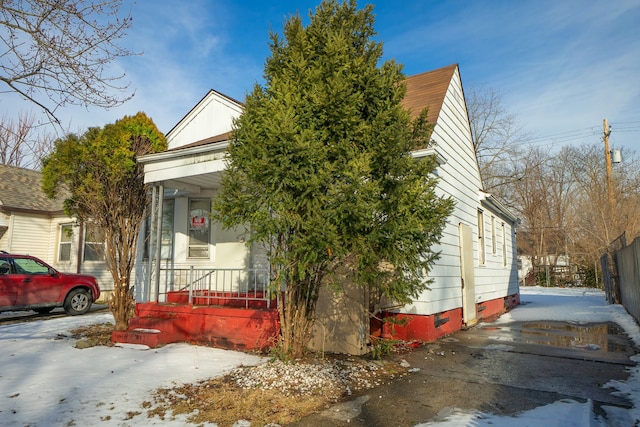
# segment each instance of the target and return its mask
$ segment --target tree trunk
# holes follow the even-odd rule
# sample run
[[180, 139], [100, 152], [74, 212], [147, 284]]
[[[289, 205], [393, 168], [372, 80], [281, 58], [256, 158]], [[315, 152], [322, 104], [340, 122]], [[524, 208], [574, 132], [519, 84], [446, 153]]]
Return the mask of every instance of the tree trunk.
[[109, 307], [114, 317], [115, 323], [114, 329], [118, 331], [123, 331], [128, 329], [128, 323], [134, 312], [135, 302], [130, 292], [128, 283], [123, 281], [114, 282], [114, 290], [109, 302]]
[[284, 294], [284, 301], [280, 300], [278, 308], [279, 312], [282, 342], [281, 341], [283, 355], [285, 358], [294, 360], [303, 357], [310, 339], [315, 317], [315, 303], [316, 299], [312, 297], [315, 292], [310, 295], [304, 291], [310, 285], [307, 283], [303, 284], [297, 283], [288, 287]]

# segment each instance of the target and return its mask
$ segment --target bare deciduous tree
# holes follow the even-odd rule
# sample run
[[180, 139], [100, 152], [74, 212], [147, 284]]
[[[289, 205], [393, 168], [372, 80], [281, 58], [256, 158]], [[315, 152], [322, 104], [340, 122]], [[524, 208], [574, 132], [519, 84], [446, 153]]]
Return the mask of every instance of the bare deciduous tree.
[[528, 141], [529, 135], [524, 132], [515, 115], [507, 112], [504, 108], [501, 94], [492, 89], [483, 87], [472, 87], [467, 94], [467, 107], [472, 135], [472, 140], [485, 190], [491, 192], [504, 199], [505, 195], [503, 187], [522, 177], [516, 174], [516, 165], [519, 161], [521, 146]]
[[40, 164], [40, 160], [49, 153], [51, 152], [53, 145], [53, 137], [49, 134], [37, 132], [36, 119], [34, 113], [24, 113], [20, 112], [16, 121], [4, 114], [0, 120], [0, 164], [28, 168], [37, 168]]
[[132, 20], [131, 16], [119, 16], [123, 0], [6, 0], [0, 2], [0, 81], [4, 83], [5, 93], [14, 92], [41, 108], [51, 120], [57, 123], [56, 111], [60, 106], [71, 105], [113, 107], [131, 98], [132, 94], [128, 92], [128, 84], [122, 84], [123, 73], [110, 74], [109, 67], [115, 59], [133, 54], [117, 44], [131, 26]]
[[513, 192], [514, 207], [523, 223], [518, 236], [518, 245], [519, 253], [530, 258], [536, 278], [548, 268], [553, 269], [566, 263], [568, 259], [567, 254], [572, 253], [574, 247], [572, 238], [574, 226], [573, 206], [575, 195], [575, 187], [572, 177], [570, 153], [564, 149], [552, 155], [544, 149], [531, 147], [522, 151], [519, 163], [514, 171], [523, 178], [513, 182], [510, 186]]
[[567, 262], [592, 272], [598, 260], [614, 239], [626, 232], [627, 242], [640, 234], [640, 161], [632, 151], [626, 151], [623, 163], [614, 166], [612, 176], [613, 194], [608, 194], [604, 151], [601, 144], [584, 145], [551, 151], [529, 145], [529, 136], [523, 132], [514, 115], [505, 111], [500, 94], [488, 88], [473, 88], [467, 94], [468, 110], [473, 142], [485, 189], [503, 200], [523, 220], [518, 235], [518, 253], [527, 256], [532, 260], [534, 274], [545, 276], [546, 270]]
[[[608, 195], [605, 160], [601, 145], [597, 144], [591, 145], [571, 148], [573, 177], [579, 187], [579, 197], [574, 207], [579, 227], [576, 234], [576, 240], [584, 253], [588, 254], [591, 259], [597, 259], [606, 249], [611, 242], [624, 232], [627, 236], [627, 241], [632, 241], [640, 232], [640, 164], [633, 151], [626, 152], [624, 161], [613, 168], [613, 195]], [[610, 198], [616, 203], [611, 207]]]

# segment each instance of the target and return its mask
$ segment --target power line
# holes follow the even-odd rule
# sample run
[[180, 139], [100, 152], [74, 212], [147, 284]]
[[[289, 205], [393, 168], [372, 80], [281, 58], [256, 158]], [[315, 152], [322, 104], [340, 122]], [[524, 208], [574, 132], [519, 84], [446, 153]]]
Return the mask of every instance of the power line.
[[575, 136], [574, 134], [580, 133], [581, 134], [585, 134], [585, 131], [589, 131], [586, 134], [594, 134], [598, 132], [596, 127], [589, 127], [591, 128], [586, 128], [568, 131], [556, 133], [530, 139], [531, 141], [542, 140], [547, 140], [560, 138], [561, 139]]
[[[547, 146], [575, 141], [579, 141], [585, 138], [596, 136], [601, 137], [602, 131], [596, 126], [555, 133], [528, 139], [527, 143], [531, 145], [543, 146]], [[640, 121], [630, 121], [628, 122], [611, 122], [612, 133], [631, 133], [640, 132]]]
[[640, 121], [631, 121], [627, 122], [616, 122], [614, 123], [620, 125], [623, 124], [639, 124], [640, 126]]

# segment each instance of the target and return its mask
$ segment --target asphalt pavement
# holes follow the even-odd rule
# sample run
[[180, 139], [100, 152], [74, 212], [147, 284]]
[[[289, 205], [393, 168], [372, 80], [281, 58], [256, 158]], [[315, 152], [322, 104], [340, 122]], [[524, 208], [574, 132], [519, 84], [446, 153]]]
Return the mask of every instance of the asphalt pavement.
[[509, 416], [564, 399], [593, 403], [589, 407], [599, 415], [605, 415], [602, 406], [612, 406], [627, 409], [631, 407], [630, 402], [615, 394], [615, 390], [601, 387], [612, 380], [626, 380], [629, 374], [627, 368], [636, 364], [629, 358], [639, 351], [619, 327], [611, 322], [578, 326], [562, 322], [516, 322], [507, 324], [484, 323], [420, 347], [410, 353], [393, 354], [389, 357], [404, 361], [411, 366], [411, 373], [388, 384], [365, 391], [323, 412], [305, 418], [293, 425], [300, 427], [323, 426], [350, 427], [408, 427], [442, 418], [455, 409], [481, 412]]

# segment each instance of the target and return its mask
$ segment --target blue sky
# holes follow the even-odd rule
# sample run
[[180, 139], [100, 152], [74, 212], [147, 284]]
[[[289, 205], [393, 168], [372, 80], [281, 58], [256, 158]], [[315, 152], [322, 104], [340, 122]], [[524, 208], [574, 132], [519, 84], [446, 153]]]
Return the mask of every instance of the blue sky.
[[[568, 144], [577, 145], [602, 141], [602, 119], [607, 118], [612, 126], [611, 143], [614, 148], [640, 150], [640, 0], [618, 0], [611, 2], [581, 0], [519, 0], [375, 1], [377, 40], [384, 43], [384, 59], [394, 59], [403, 65], [408, 76], [455, 63], [459, 63], [464, 89], [485, 86], [502, 93], [504, 108], [517, 116], [521, 125], [532, 134], [534, 144], [546, 147]], [[281, 32], [285, 18], [298, 11], [305, 17], [320, 1], [247, 1], [201, 0], [176, 2], [172, 0], [139, 0], [126, 3], [131, 8], [134, 24], [123, 44], [144, 54], [122, 60], [117, 65], [123, 69], [136, 92], [135, 98], [123, 106], [109, 111], [70, 109], [61, 112], [60, 116], [71, 131], [111, 122], [127, 114], [144, 111], [151, 116], [162, 131], [168, 132], [211, 88], [241, 101], [256, 82], [261, 82], [264, 62], [268, 54], [268, 31]]]

